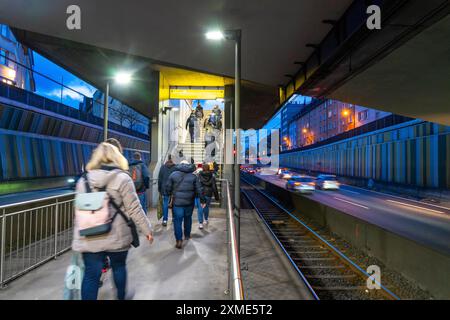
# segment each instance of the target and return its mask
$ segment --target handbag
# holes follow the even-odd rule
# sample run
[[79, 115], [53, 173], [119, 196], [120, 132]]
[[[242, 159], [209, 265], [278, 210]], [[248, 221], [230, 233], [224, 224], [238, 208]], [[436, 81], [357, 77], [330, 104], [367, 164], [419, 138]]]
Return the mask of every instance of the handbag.
[[158, 198], [157, 216], [157, 220], [160, 220], [163, 215], [163, 200], [161, 194], [160, 194]]
[[68, 268], [66, 272], [64, 280], [64, 284], [63, 299], [66, 300], [81, 300], [81, 286], [84, 274], [84, 270], [85, 268], [81, 252], [76, 252], [74, 251], [71, 258], [71, 263]]

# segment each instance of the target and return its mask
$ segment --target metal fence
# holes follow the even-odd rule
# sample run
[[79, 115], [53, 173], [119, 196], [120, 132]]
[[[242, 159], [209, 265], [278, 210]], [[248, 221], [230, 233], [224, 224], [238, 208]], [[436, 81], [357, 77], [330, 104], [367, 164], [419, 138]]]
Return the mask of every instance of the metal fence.
[[10, 205], [0, 206], [0, 288], [4, 287], [6, 283], [18, 277], [44, 263], [55, 258], [62, 253], [70, 249], [72, 238], [74, 193], [17, 203]]
[[[43, 110], [49, 111], [71, 118], [103, 127], [103, 118], [98, 117], [90, 113], [82, 111], [53, 100], [23, 89], [5, 84], [0, 81], [0, 96], [19, 102], [21, 102], [27, 105]], [[108, 122], [108, 127], [113, 130], [146, 140], [149, 140], [149, 135], [126, 127], [120, 125], [111, 121]]]

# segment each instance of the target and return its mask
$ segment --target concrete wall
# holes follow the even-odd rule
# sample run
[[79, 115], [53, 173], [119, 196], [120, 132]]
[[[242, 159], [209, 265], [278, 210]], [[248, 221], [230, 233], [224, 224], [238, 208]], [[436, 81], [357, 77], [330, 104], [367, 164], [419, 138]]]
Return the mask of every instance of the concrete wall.
[[345, 213], [300, 195], [288, 192], [281, 188], [257, 179], [253, 178], [258, 184], [292, 208], [292, 212], [300, 218], [305, 217], [311, 219], [321, 226], [327, 227], [331, 231], [369, 255], [377, 258], [389, 268], [399, 272], [408, 279], [416, 283], [423, 289], [428, 291], [438, 299], [450, 299], [450, 257], [428, 248], [422, 245], [359, 219], [353, 217]]
[[450, 189], [450, 127], [419, 120], [415, 120], [390, 127], [308, 150], [288, 152], [280, 154], [280, 165], [292, 168], [324, 172], [344, 176], [365, 179], [371, 178], [379, 182], [407, 186], [429, 188]]

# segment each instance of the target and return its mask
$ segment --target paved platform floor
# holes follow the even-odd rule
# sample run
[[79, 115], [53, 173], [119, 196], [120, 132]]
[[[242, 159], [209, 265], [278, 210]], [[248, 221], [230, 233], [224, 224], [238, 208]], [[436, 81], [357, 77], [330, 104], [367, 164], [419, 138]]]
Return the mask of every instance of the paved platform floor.
[[241, 226], [241, 260], [245, 299], [252, 300], [285, 300], [294, 299], [307, 300], [312, 299], [309, 291], [290, 265], [278, 245], [273, 241], [271, 241], [271, 235], [265, 230], [265, 226], [255, 211], [250, 209], [246, 210], [242, 209], [240, 218]]
[[[163, 228], [160, 223], [156, 221], [154, 209], [150, 214], [154, 228], [155, 241], [151, 246], [142, 238], [140, 247], [136, 249], [131, 249], [128, 258], [128, 288], [134, 299], [229, 299], [224, 293], [227, 288], [228, 275], [227, 266], [227, 250], [226, 217], [224, 209], [212, 208], [209, 226], [202, 230], [198, 229], [196, 209], [194, 210], [192, 235], [191, 240], [185, 242], [182, 250], [174, 248], [175, 242], [171, 223], [167, 228]], [[64, 278], [65, 272], [70, 263], [71, 253], [67, 252], [54, 261], [51, 261], [10, 283], [6, 289], [0, 290], [0, 300], [5, 299], [57, 300], [63, 297]], [[109, 270], [104, 284], [99, 293], [99, 299], [115, 299], [115, 290], [113, 286], [112, 275]]]

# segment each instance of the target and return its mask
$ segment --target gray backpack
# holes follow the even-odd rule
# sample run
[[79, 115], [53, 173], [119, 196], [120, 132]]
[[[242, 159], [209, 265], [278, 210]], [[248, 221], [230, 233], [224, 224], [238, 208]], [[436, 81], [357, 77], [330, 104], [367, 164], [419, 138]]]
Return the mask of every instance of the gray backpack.
[[142, 164], [138, 164], [134, 165], [131, 165], [129, 169], [131, 177], [134, 183], [135, 188], [138, 192], [143, 189], [144, 185], [143, 175], [142, 168]]

